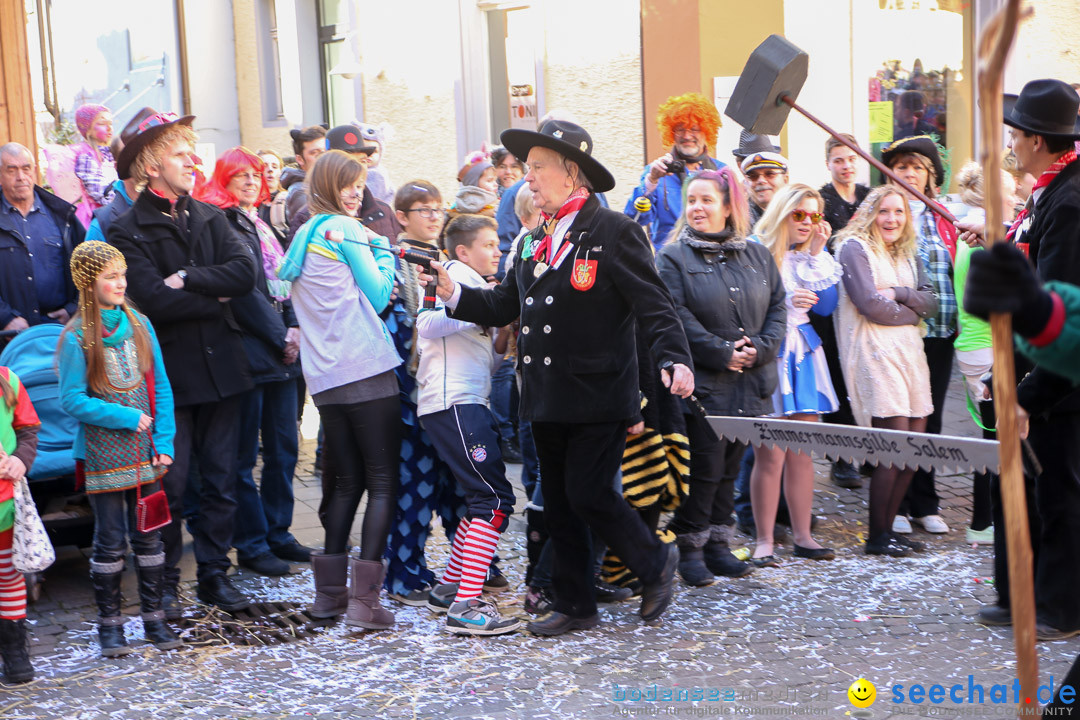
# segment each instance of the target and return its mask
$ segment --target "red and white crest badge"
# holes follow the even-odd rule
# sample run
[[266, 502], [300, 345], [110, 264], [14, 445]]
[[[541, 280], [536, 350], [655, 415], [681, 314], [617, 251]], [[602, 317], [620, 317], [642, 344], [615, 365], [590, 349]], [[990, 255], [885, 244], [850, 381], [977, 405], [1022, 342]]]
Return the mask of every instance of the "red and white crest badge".
[[594, 284], [596, 279], [597, 267], [597, 261], [587, 259], [576, 259], [573, 266], [571, 276], [571, 284], [573, 288], [579, 291], [588, 291]]

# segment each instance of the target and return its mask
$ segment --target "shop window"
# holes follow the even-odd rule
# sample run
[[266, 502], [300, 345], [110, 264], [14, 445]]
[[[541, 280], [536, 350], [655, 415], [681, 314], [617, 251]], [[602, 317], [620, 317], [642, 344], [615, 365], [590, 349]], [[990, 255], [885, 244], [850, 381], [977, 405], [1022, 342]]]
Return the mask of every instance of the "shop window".
[[350, 122], [362, 115], [360, 86], [360, 65], [356, 58], [354, 43], [355, 33], [350, 29], [355, 19], [350, 15], [351, 3], [347, 0], [319, 0], [318, 9], [320, 58], [323, 83], [324, 116], [331, 127]]

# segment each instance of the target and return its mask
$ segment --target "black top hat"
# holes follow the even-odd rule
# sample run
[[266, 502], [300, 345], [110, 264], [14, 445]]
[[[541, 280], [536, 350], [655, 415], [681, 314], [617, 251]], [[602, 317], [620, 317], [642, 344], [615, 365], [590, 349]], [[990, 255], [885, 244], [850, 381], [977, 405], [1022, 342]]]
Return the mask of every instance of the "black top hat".
[[737, 158], [745, 158], [754, 153], [762, 152], [781, 153], [781, 148], [773, 144], [767, 135], [763, 135], [752, 133], [744, 129], [740, 132], [739, 143], [739, 147], [732, 150], [732, 154]]
[[119, 179], [124, 180], [129, 179], [131, 166], [145, 147], [169, 127], [179, 124], [190, 126], [196, 116], [190, 115], [179, 117], [172, 113], [161, 113], [149, 107], [144, 107], [129, 121], [122, 131], [120, 137], [123, 147], [116, 161], [116, 168]]
[[555, 151], [576, 163], [592, 185], [595, 192], [607, 192], [615, 187], [615, 180], [609, 171], [591, 155], [593, 147], [591, 136], [580, 126], [570, 122], [558, 120], [550, 120], [537, 131], [532, 131], [521, 129], [509, 129], [502, 132], [500, 138], [503, 145], [515, 156], [522, 159], [527, 158], [530, 149], [537, 146], [544, 147]]
[[1080, 107], [1080, 97], [1070, 85], [1062, 81], [1053, 79], [1041, 79], [1028, 82], [1018, 95], [1004, 94], [1004, 123], [1032, 134], [1065, 139], [1080, 139], [1080, 119], [1077, 114]]
[[904, 138], [898, 140], [883, 150], [881, 159], [884, 164], [891, 168], [893, 162], [896, 157], [903, 154], [914, 153], [922, 155], [932, 162], [935, 173], [935, 185], [940, 187], [944, 180], [944, 168], [937, 145], [932, 137], [925, 135]]
[[378, 150], [376, 146], [366, 145], [360, 129], [353, 125], [347, 124], [334, 127], [328, 131], [325, 137], [327, 150], [341, 150], [347, 153], [363, 153], [369, 156]]

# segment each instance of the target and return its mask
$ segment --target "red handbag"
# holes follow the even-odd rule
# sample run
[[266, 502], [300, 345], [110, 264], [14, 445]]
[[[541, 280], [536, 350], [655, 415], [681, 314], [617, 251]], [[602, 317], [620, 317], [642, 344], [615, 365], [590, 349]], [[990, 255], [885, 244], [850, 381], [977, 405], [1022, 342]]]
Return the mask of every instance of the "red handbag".
[[[138, 465], [136, 471], [137, 506], [136, 511], [136, 530], [141, 533], [147, 533], [161, 528], [171, 523], [171, 515], [166, 494], [161, 483], [158, 490], [143, 497], [141, 493], [141, 479]], [[155, 411], [155, 383], [153, 370], [149, 370], [145, 377], [152, 416]], [[151, 438], [151, 459], [155, 456], [152, 438]], [[152, 435], [152, 428], [148, 432]]]

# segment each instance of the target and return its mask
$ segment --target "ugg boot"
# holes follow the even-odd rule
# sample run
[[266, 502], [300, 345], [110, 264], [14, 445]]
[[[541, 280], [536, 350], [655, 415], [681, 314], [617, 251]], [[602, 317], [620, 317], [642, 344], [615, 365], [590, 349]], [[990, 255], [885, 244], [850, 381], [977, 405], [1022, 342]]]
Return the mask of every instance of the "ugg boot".
[[[107, 564], [114, 572], [90, 572], [95, 593], [95, 598], [99, 611], [99, 639], [102, 657], [117, 657], [130, 653], [131, 649], [127, 644], [124, 633], [124, 618], [121, 614], [121, 585], [123, 561]], [[98, 563], [91, 563], [92, 567]]]
[[29, 654], [25, 619], [14, 620], [0, 619], [0, 655], [3, 661], [3, 682], [7, 684], [27, 683], [35, 677]]
[[347, 625], [379, 630], [391, 628], [395, 619], [393, 614], [381, 606], [379, 596], [385, 574], [385, 567], [382, 562], [368, 561], [350, 557], [351, 572], [352, 576], [345, 621]]
[[734, 526], [724, 525], [711, 525], [709, 538], [703, 549], [705, 563], [709, 571], [716, 575], [733, 578], [743, 577], [753, 572], [753, 566], [749, 563], [739, 560], [731, 553], [729, 544], [733, 535]]
[[310, 555], [315, 585], [315, 601], [308, 611], [313, 618], [331, 618], [345, 613], [349, 603], [349, 591], [346, 553], [325, 555], [323, 551], [315, 551]]
[[162, 594], [164, 578], [164, 554], [158, 555], [136, 555], [136, 563], [140, 601], [140, 606], [146, 640], [154, 645], [160, 650], [169, 650], [181, 647], [183, 642], [165, 621], [165, 612], [162, 607]]
[[713, 584], [715, 580], [714, 575], [706, 565], [704, 552], [704, 548], [710, 537], [710, 529], [698, 532], [676, 535], [676, 542], [680, 555], [678, 566], [679, 573], [685, 583], [693, 587], [703, 587]]

